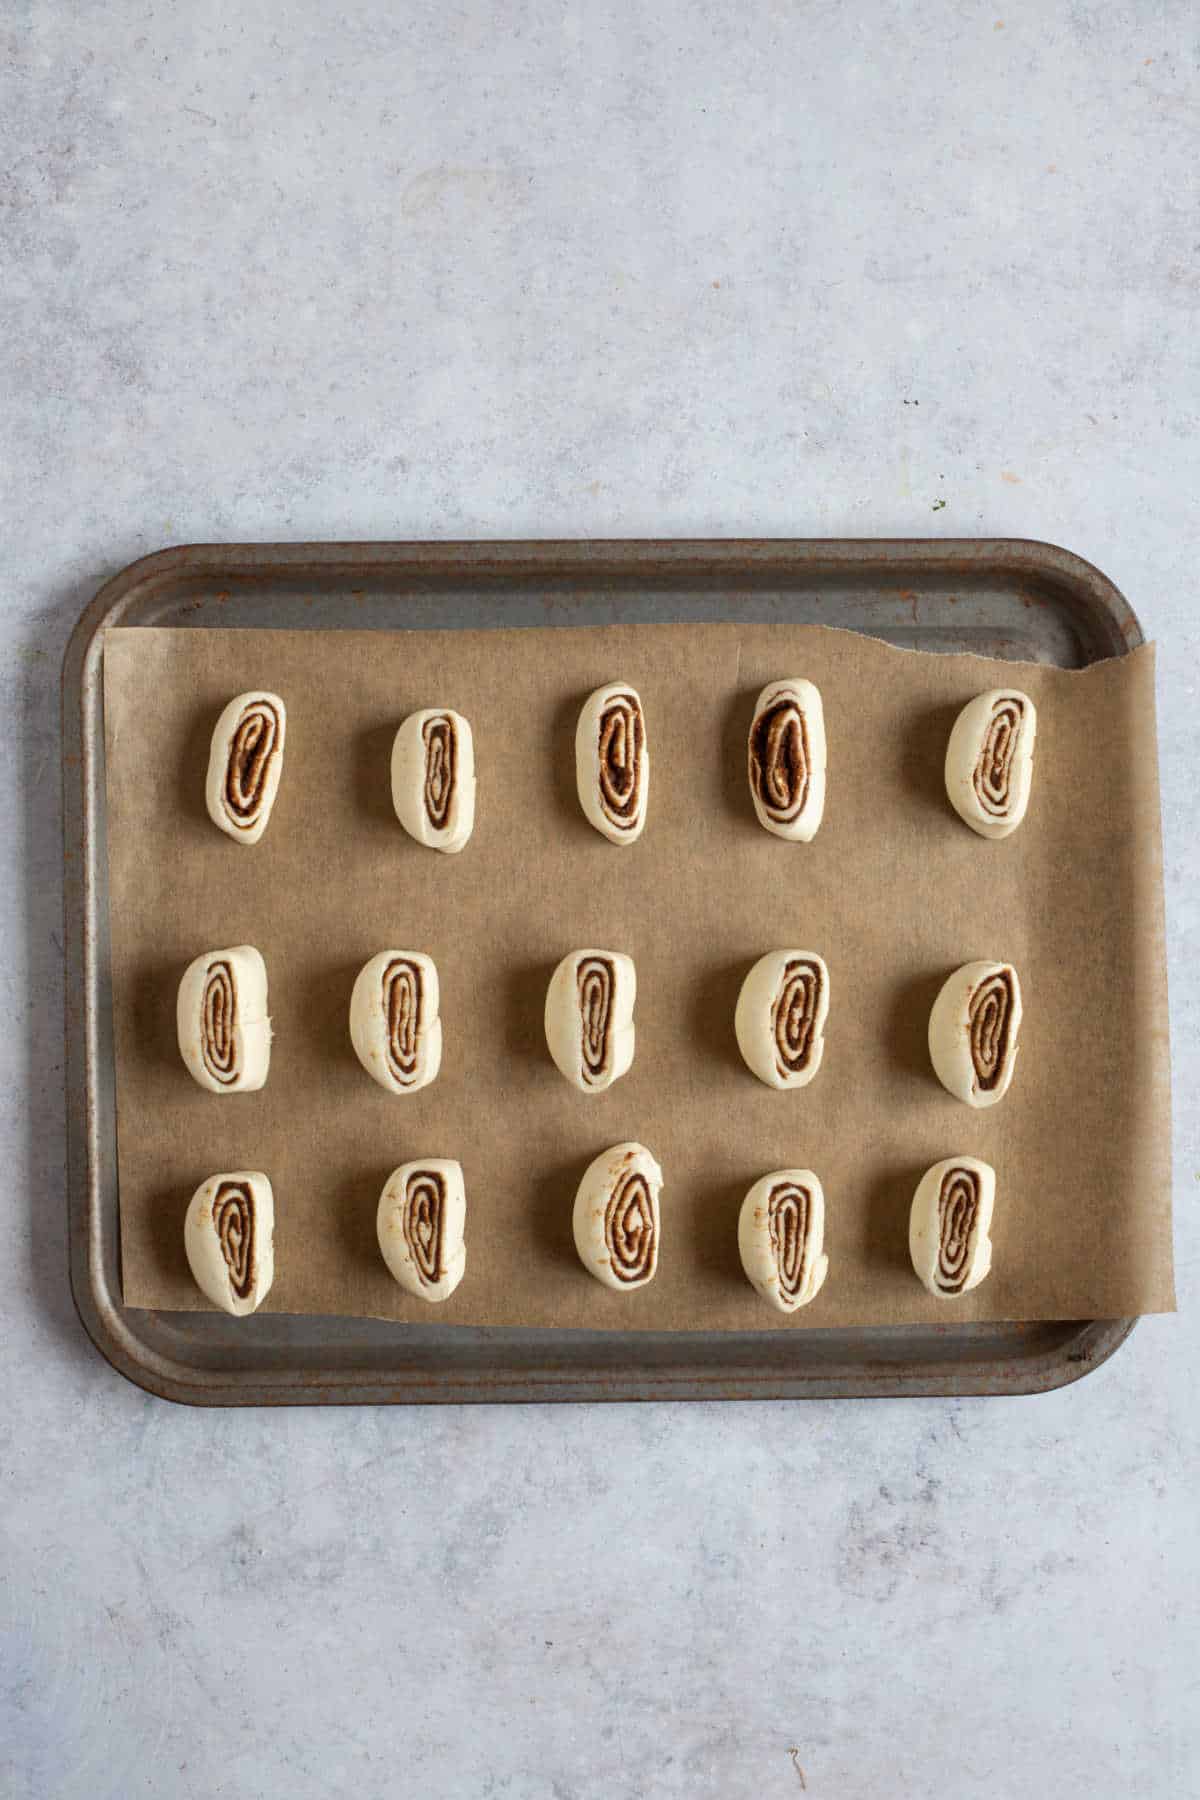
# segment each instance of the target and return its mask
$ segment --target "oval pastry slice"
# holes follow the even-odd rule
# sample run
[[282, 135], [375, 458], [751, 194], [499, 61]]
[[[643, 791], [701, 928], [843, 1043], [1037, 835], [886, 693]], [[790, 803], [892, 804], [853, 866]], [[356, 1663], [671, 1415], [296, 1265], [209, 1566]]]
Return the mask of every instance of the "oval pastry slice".
[[939, 1298], [954, 1298], [981, 1284], [991, 1268], [992, 1246], [989, 1233], [994, 1207], [995, 1173], [989, 1164], [965, 1154], [941, 1161], [928, 1170], [917, 1187], [910, 1214], [910, 1255], [915, 1272], [929, 1292]]
[[636, 997], [636, 971], [632, 959], [623, 953], [591, 949], [574, 951], [561, 961], [548, 984], [544, 1016], [547, 1044], [555, 1064], [568, 1081], [585, 1093], [601, 1092], [629, 1071], [635, 1053], [634, 1005]]
[[787, 677], [768, 684], [758, 696], [749, 736], [749, 783], [757, 820], [769, 832], [788, 841], [811, 841], [822, 821], [826, 779], [826, 743], [821, 695], [813, 683], [803, 678]]
[[473, 833], [476, 785], [472, 727], [464, 716], [448, 709], [424, 709], [409, 716], [401, 725], [394, 741], [391, 764], [391, 781], [394, 810], [407, 833], [419, 843], [448, 854], [460, 853]]
[[811, 1081], [821, 1065], [824, 1047], [824, 1030], [829, 1008], [829, 975], [823, 959], [811, 951], [779, 950], [767, 953], [755, 963], [742, 984], [735, 1012], [735, 1033], [744, 1060], [753, 1073], [768, 1086], [779, 1089], [799, 1088]]
[[224, 1094], [257, 1091], [265, 1085], [269, 1070], [272, 1033], [268, 1009], [267, 970], [258, 949], [246, 945], [208, 952], [192, 961], [182, 977], [177, 996], [177, 1033], [181, 1057], [197, 1084], [209, 1091]]
[[413, 1295], [432, 1304], [446, 1300], [455, 1290], [465, 1274], [466, 1252], [464, 1239], [466, 1204], [464, 1178], [461, 1163], [450, 1159], [428, 1158], [405, 1163], [392, 1172], [382, 1192], [377, 1213], [377, 1235], [383, 1259], [398, 1284]]
[[184, 1241], [188, 1262], [198, 1287], [212, 1303], [233, 1316], [245, 1316], [257, 1310], [272, 1284], [274, 1268], [274, 1211], [272, 1186], [266, 1175], [255, 1170], [213, 1175], [198, 1188], [190, 1201], [185, 1220]]
[[653, 1280], [659, 1255], [661, 1170], [651, 1152], [637, 1142], [625, 1142], [605, 1151], [592, 1162], [579, 1185], [574, 1205], [573, 1220], [574, 1241], [583, 1266], [603, 1284], [618, 1291], [629, 1291]]
[[576, 766], [578, 794], [584, 814], [597, 831], [616, 844], [635, 842], [644, 829], [648, 800], [650, 765], [644, 714], [639, 694], [627, 683], [615, 682], [596, 690], [587, 700], [581, 712], [576, 733]]
[[948, 797], [958, 814], [976, 833], [990, 839], [1003, 839], [1015, 831], [1025, 816], [1030, 792], [1037, 724], [1036, 710], [1031, 699], [1019, 690], [995, 689], [979, 695], [962, 710], [953, 726], [946, 754], [945, 780]]
[[739, 1215], [738, 1244], [743, 1268], [749, 1281], [768, 1303], [781, 1312], [791, 1312], [811, 1302], [823, 1286], [828, 1270], [828, 1258], [823, 1252], [824, 1198], [821, 1183], [812, 1170], [786, 1169], [763, 1176], [747, 1193]]
[[1012, 964], [979, 960], [960, 967], [944, 982], [931, 1011], [928, 1030], [929, 1051], [936, 1075], [950, 1094], [977, 1109], [995, 1105], [1009, 1090], [1018, 1052], [1018, 1036], [1023, 1011], [1020, 984]]
[[210, 818], [220, 829], [242, 844], [258, 843], [267, 828], [282, 770], [286, 725], [286, 708], [279, 696], [263, 691], [252, 691], [239, 695], [224, 708], [213, 732], [206, 787], [206, 803]]
[[354, 1049], [366, 1072], [390, 1093], [413, 1093], [433, 1082], [439, 1072], [442, 1052], [442, 1028], [439, 1015], [440, 995], [437, 971], [431, 958], [418, 952], [387, 950], [371, 958], [357, 977], [351, 998], [350, 1033]]

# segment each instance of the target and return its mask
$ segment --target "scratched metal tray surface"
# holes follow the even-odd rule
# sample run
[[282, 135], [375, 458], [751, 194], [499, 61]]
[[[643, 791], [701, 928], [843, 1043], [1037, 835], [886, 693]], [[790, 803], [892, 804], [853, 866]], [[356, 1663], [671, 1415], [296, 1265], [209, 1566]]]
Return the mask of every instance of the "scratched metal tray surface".
[[165, 550], [134, 564], [108, 583], [82, 615], [65, 656], [63, 698], [70, 1272], [76, 1305], [91, 1339], [114, 1367], [149, 1391], [178, 1401], [225, 1405], [961, 1395], [1042, 1392], [1071, 1382], [1106, 1360], [1131, 1332], [1134, 1319], [764, 1332], [622, 1333], [401, 1324], [367, 1319], [259, 1314], [239, 1321], [217, 1312], [184, 1314], [126, 1308], [121, 1298], [102, 698], [102, 639], [107, 626], [295, 628], [305, 630], [574, 625], [645, 621], [819, 622], [858, 630], [904, 647], [1078, 666], [1128, 651], [1144, 641], [1138, 621], [1115, 586], [1089, 563], [1058, 547], [1020, 540], [721, 540], [192, 546]]

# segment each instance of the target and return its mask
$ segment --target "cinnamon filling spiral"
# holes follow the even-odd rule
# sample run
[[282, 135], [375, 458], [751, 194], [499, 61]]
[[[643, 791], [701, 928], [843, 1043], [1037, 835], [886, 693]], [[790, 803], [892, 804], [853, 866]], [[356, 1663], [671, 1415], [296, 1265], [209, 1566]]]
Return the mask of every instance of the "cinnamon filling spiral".
[[783, 1181], [771, 1190], [768, 1205], [768, 1226], [770, 1242], [778, 1272], [780, 1294], [790, 1301], [801, 1294], [810, 1278], [813, 1248], [810, 1240], [811, 1200], [808, 1190], [797, 1184]]
[[436, 1285], [443, 1277], [442, 1257], [445, 1207], [445, 1183], [442, 1174], [432, 1170], [420, 1170], [410, 1176], [406, 1186], [403, 1211], [403, 1230], [406, 1247], [421, 1280], [428, 1285]]
[[783, 1075], [800, 1073], [807, 1067], [812, 1054], [822, 993], [823, 972], [815, 963], [802, 959], [788, 961], [774, 1009], [773, 1022], [778, 1068]]
[[1013, 1007], [1012, 972], [1003, 969], [980, 983], [972, 995], [969, 1006], [969, 1029], [971, 1054], [977, 1088], [986, 1091], [994, 1089], [1003, 1077], [1008, 1056], [1010, 1029]]
[[973, 777], [974, 790], [982, 809], [993, 818], [1004, 819], [1009, 812], [1011, 768], [1019, 741], [1024, 719], [1024, 704], [1020, 699], [1007, 696], [995, 702]]
[[383, 976], [384, 1008], [387, 1021], [387, 1052], [389, 1067], [395, 1079], [401, 1083], [411, 1082], [417, 1073], [419, 1042], [424, 1003], [424, 983], [420, 967], [407, 959], [398, 959], [389, 964]]
[[422, 729], [425, 757], [424, 805], [431, 825], [437, 830], [444, 830], [448, 822], [457, 780], [457, 734], [453, 720], [444, 714], [425, 720]]
[[938, 1290], [948, 1295], [961, 1292], [969, 1270], [971, 1253], [976, 1230], [980, 1200], [979, 1178], [972, 1170], [958, 1166], [948, 1169], [943, 1177], [938, 1202], [939, 1236], [938, 1259], [934, 1279]]
[[636, 825], [642, 787], [645, 734], [644, 719], [640, 702], [635, 695], [627, 692], [613, 695], [606, 704], [599, 720], [599, 781], [601, 806], [606, 816], [615, 827], [629, 829]]
[[255, 1226], [253, 1197], [247, 1186], [226, 1181], [219, 1186], [213, 1202], [213, 1221], [234, 1294], [243, 1300], [249, 1297], [254, 1283]]
[[204, 1066], [211, 1077], [222, 1084], [234, 1083], [238, 1076], [235, 1029], [237, 1021], [237, 998], [232, 969], [229, 963], [222, 961], [210, 964], [206, 976], [202, 1005], [201, 1047]]
[[784, 691], [761, 711], [754, 722], [750, 736], [749, 767], [751, 788], [769, 818], [780, 824], [790, 823], [802, 812], [808, 795], [810, 779], [810, 761], [808, 731], [804, 712], [794, 696]]
[[655, 1222], [651, 1190], [646, 1177], [640, 1170], [630, 1169], [617, 1181], [605, 1211], [605, 1245], [610, 1257], [612, 1272], [617, 1279], [624, 1282], [640, 1281], [653, 1271], [655, 1256]]
[[263, 700], [256, 700], [248, 705], [240, 716], [230, 744], [224, 787], [225, 806], [230, 817], [239, 826], [248, 829], [256, 823], [264, 801], [269, 768], [278, 744], [280, 721], [275, 705]]
[[611, 1013], [615, 978], [613, 964], [607, 958], [587, 958], [578, 965], [578, 985], [582, 1035], [582, 1065], [585, 1080], [599, 1081], [607, 1071], [610, 1048]]

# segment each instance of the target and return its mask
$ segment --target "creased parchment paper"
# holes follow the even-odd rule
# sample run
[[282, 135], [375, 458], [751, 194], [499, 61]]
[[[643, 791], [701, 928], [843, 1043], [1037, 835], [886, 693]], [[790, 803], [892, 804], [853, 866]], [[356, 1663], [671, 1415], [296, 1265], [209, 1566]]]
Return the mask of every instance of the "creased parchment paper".
[[[1079, 671], [907, 652], [821, 626], [637, 626], [611, 628], [384, 633], [121, 629], [106, 638], [107, 785], [123, 1279], [128, 1304], [183, 1309], [205, 1306], [185, 1265], [182, 1224], [190, 1193], [212, 1172], [260, 1167], [274, 1182], [277, 1226], [272, 1311], [600, 1328], [804, 1328], [917, 1321], [1109, 1316], [1172, 1308], [1169, 1089], [1152, 649]], [[268, 1085], [259, 1094], [215, 1097], [193, 1084], [175, 1046], [178, 977], [195, 954], [246, 942], [265, 956], [276, 1035]], [[1040, 713], [1034, 787], [1026, 822], [1007, 842], [984, 842], [957, 819], [943, 792], [943, 753], [956, 710], [981, 689], [1016, 683], [1031, 693]], [[941, 981], [959, 963], [986, 956], [1016, 964], [1026, 1003], [1012, 1091], [997, 1108], [974, 1112], [941, 1090], [927, 1059], [926, 1022]], [[824, 824], [810, 846], [781, 843], [755, 823], [746, 778], [746, 735], [758, 689], [778, 675], [807, 675], [823, 693], [830, 765]], [[628, 951], [638, 966], [637, 1055], [631, 1074], [601, 1095], [581, 1096], [552, 1067], [541, 1027], [546, 983], [558, 959], [575, 946]], [[445, 1056], [439, 1080], [414, 1096], [389, 1096], [355, 1062], [346, 1021], [355, 973], [382, 948], [425, 950], [440, 970]], [[595, 1153], [628, 1137], [646, 1142], [664, 1167], [661, 1258], [656, 1281], [628, 1295], [606, 1291], [577, 1264], [570, 1225], [575, 1186]], [[829, 963], [831, 999], [824, 1067], [803, 1091], [769, 1092], [742, 1065], [733, 1035], [734, 1003], [747, 967], [771, 947], [817, 950]], [[377, 1253], [375, 1205], [389, 1171], [419, 1155], [456, 1156], [466, 1170], [468, 1263], [462, 1286], [436, 1311], [399, 1290]], [[813, 1167], [826, 1189], [829, 1279], [814, 1304], [785, 1320], [768, 1309], [742, 1277], [735, 1234], [741, 1197], [760, 1174], [792, 1164]], [[462, 855], [446, 858], [408, 840], [391, 811], [388, 754], [401, 718], [421, 705], [454, 706], [473, 723], [479, 781], [476, 832]], [[997, 1169], [993, 1275], [968, 1297], [939, 1304], [919, 1286], [907, 1259], [908, 1204], [925, 1166], [959, 1151], [984, 1157]], [[587, 692], [619, 677], [642, 693], [653, 765], [647, 828], [634, 847], [614, 848], [584, 822], [575, 794], [574, 729]], [[285, 771], [267, 836], [251, 849], [222, 837], [203, 810], [212, 723], [230, 696], [256, 686], [279, 691], [289, 707]]]

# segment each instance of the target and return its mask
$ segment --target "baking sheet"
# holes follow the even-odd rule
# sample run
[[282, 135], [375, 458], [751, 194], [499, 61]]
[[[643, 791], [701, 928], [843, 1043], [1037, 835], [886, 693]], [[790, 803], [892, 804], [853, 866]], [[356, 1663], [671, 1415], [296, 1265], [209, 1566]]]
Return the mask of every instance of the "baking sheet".
[[[374, 1243], [374, 1207], [388, 1170], [415, 1154], [457, 1154], [468, 1185], [468, 1274], [441, 1320], [647, 1329], [776, 1327], [1107, 1315], [1171, 1308], [1168, 1107], [1152, 652], [1076, 672], [907, 653], [823, 627], [641, 626], [595, 629], [394, 634], [115, 630], [106, 637], [109, 843], [124, 1295], [133, 1306], [199, 1307], [182, 1252], [182, 1215], [195, 1184], [221, 1167], [264, 1166], [277, 1190], [275, 1310], [428, 1318], [387, 1276]], [[266, 956], [277, 1036], [269, 1085], [259, 1096], [211, 1097], [190, 1083], [174, 1046], [174, 989], [192, 955], [247, 940]], [[1021, 1065], [1002, 1106], [976, 1115], [944, 1095], [929, 1071], [923, 1037], [932, 996], [951, 967], [982, 954], [1015, 961], [1027, 993]], [[981, 687], [1017, 681], [1033, 695], [1041, 714], [1034, 799], [1022, 830], [998, 846], [974, 837], [947, 808], [940, 765], [953, 712]], [[825, 823], [812, 846], [782, 845], [755, 825], [745, 781], [744, 739], [757, 689], [781, 673], [806, 673], [824, 693], [831, 767]], [[560, 955], [584, 943], [629, 951], [639, 964], [638, 1056], [631, 1074], [602, 1096], [577, 1096], [552, 1069], [540, 1030], [545, 984]], [[382, 947], [427, 949], [439, 964], [447, 1051], [437, 1084], [405, 1099], [376, 1090], [354, 1061], [345, 1021], [356, 969]], [[661, 1272], [648, 1289], [610, 1295], [582, 1273], [571, 1245], [570, 1206], [580, 1173], [597, 1150], [630, 1135], [650, 1144], [665, 1170]], [[741, 1066], [731, 1028], [737, 988], [750, 961], [776, 944], [821, 951], [832, 970], [826, 1064], [806, 1091], [770, 1094]], [[461, 858], [441, 858], [409, 842], [391, 814], [387, 754], [399, 718], [426, 703], [455, 705], [474, 724], [481, 785], [476, 835]], [[786, 1321], [767, 1311], [742, 1278], [735, 1243], [739, 1200], [757, 1174], [798, 1162], [825, 1181], [830, 1278], [816, 1303]], [[959, 1150], [987, 1156], [999, 1173], [993, 1277], [948, 1307], [923, 1294], [907, 1262], [907, 1202], [924, 1166]], [[584, 824], [574, 794], [573, 724], [585, 693], [617, 675], [638, 685], [647, 710], [653, 768], [649, 827], [637, 846], [616, 850]], [[289, 702], [287, 766], [268, 836], [252, 850], [225, 841], [202, 810], [211, 723], [234, 691], [274, 686]]]

